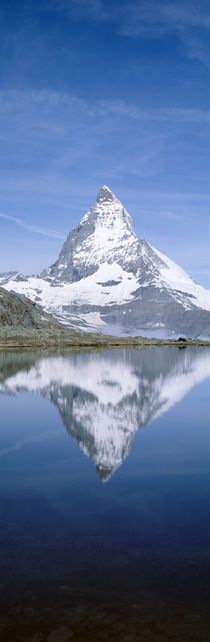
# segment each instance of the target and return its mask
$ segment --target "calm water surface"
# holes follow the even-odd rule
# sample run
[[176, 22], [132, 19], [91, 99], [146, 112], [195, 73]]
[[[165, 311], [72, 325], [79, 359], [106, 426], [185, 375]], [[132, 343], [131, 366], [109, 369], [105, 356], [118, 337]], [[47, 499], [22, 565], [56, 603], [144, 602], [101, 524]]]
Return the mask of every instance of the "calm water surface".
[[42, 354], [32, 352], [0, 353], [0, 500], [1, 518], [0, 541], [0, 584], [1, 606], [0, 634], [3, 641], [55, 642], [108, 640], [121, 642], [142, 640], [155, 642], [210, 641], [210, 350], [206, 348], [151, 348]]

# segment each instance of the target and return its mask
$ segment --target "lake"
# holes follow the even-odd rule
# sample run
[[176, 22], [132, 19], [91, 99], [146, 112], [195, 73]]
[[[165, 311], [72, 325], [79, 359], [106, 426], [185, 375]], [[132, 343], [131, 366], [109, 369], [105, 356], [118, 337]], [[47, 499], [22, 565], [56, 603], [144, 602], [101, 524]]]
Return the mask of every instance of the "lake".
[[0, 506], [1, 512], [0, 551], [1, 639], [5, 642], [87, 642], [104, 641], [135, 642], [140, 640], [156, 642], [210, 641], [210, 348], [188, 348], [158, 347], [140, 349], [132, 348], [96, 351], [42, 352], [0, 352]]

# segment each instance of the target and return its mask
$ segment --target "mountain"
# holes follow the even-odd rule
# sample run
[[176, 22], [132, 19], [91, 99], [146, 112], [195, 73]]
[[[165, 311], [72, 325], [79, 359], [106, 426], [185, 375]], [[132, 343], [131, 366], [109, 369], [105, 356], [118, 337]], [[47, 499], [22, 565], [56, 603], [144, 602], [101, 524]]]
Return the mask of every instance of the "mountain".
[[[0, 394], [19, 394], [24, 391], [41, 395], [55, 405], [58, 409], [64, 425], [69, 435], [76, 440], [83, 453], [92, 459], [101, 481], [107, 481], [122, 464], [129, 454], [136, 434], [139, 428], [148, 425], [151, 421], [160, 416], [178, 402], [198, 383], [210, 376], [210, 352], [204, 348], [186, 350], [151, 348], [142, 350], [134, 349], [125, 349], [103, 352], [87, 352], [39, 358], [31, 353], [0, 354]], [[15, 449], [24, 446], [31, 438], [27, 425], [25, 435], [21, 424], [21, 434], [15, 438]], [[43, 440], [44, 425], [39, 439]]]
[[132, 219], [122, 204], [107, 186], [103, 186], [99, 191], [96, 203], [83, 217], [76, 228], [70, 232], [61, 250], [58, 260], [39, 275], [26, 278], [18, 273], [0, 274], [0, 283], [7, 289], [28, 297], [65, 324], [84, 330], [97, 329], [105, 333], [126, 334], [143, 334], [161, 336], [183, 334], [193, 336], [210, 336], [210, 292], [198, 285], [177, 265], [145, 241], [138, 238], [133, 227]]

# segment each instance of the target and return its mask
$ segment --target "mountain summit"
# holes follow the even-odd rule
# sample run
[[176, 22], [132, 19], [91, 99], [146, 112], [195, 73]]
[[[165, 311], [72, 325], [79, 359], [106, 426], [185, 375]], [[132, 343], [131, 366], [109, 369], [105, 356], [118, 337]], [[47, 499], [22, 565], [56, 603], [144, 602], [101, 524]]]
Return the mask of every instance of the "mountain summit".
[[56, 279], [56, 281], [73, 282], [78, 281], [94, 273], [103, 264], [111, 265], [114, 261], [129, 271], [134, 269], [133, 257], [135, 261], [138, 252], [137, 247], [139, 241], [134, 231], [132, 220], [122, 204], [108, 187], [104, 186], [99, 191], [95, 205], [84, 215], [77, 227], [70, 232], [60, 254], [58, 261], [49, 268], [41, 273], [42, 278]]
[[10, 273], [0, 275], [0, 284], [7, 289], [29, 297], [46, 310], [68, 325], [87, 330], [98, 329], [102, 331], [122, 334], [129, 333], [155, 335], [185, 334], [189, 336], [210, 336], [210, 292], [199, 286], [177, 265], [150, 245], [147, 241], [139, 239], [135, 232], [132, 219], [120, 201], [105, 184], [99, 191], [96, 202], [82, 218], [79, 223], [69, 234], [61, 250], [58, 260], [39, 275], [27, 278], [19, 274]]
[[103, 185], [101, 189], [99, 191], [97, 197], [97, 203], [110, 202], [116, 201], [120, 202], [112, 191], [105, 185]]

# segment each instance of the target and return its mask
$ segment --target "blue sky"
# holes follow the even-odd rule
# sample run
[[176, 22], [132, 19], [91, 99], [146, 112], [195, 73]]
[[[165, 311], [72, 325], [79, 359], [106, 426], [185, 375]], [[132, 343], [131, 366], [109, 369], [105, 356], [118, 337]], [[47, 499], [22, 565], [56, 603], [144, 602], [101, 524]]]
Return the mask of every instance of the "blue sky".
[[0, 202], [0, 271], [17, 269], [25, 273], [35, 272], [55, 261], [63, 239], [95, 200], [99, 188], [105, 183], [117, 194], [132, 215], [137, 233], [185, 268], [193, 278], [210, 289], [210, 8], [209, 1], [138, 0], [2, 0], [0, 12], [1, 37], [0, 96], [1, 145]]

